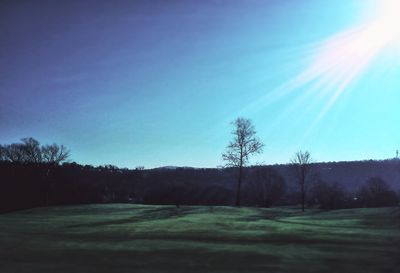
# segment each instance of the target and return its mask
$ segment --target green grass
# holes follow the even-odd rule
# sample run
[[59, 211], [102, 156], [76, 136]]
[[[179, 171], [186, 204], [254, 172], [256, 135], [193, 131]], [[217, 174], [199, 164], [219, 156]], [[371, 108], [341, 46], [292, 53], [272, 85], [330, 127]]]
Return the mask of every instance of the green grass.
[[0, 273], [67, 272], [75, 273], [130, 272], [286, 272], [301, 273], [305, 272], [400, 273], [400, 208], [358, 209], [340, 210], [328, 212], [312, 210], [301, 213], [297, 208], [276, 208], [270, 209], [218, 207], [185, 207], [131, 205], [113, 204], [41, 208], [0, 215]]

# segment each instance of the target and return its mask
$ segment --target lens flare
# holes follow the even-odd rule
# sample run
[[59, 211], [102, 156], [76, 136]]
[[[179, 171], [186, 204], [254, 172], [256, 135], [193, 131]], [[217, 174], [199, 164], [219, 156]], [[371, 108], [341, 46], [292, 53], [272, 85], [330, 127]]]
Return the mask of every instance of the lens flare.
[[395, 50], [400, 51], [400, 1], [396, 0], [384, 0], [378, 10], [378, 17], [371, 27], [376, 32], [371, 33], [377, 41], [381, 41], [385, 47], [394, 47]]
[[305, 69], [288, 81], [246, 107], [240, 113], [254, 112], [262, 109], [266, 106], [295, 92], [302, 92], [302, 96], [298, 96], [291, 107], [282, 112], [282, 116], [276, 118], [280, 120], [290, 115], [290, 111], [301, 108], [306, 98], [309, 103], [316, 100], [326, 99], [322, 105], [319, 113], [306, 132], [307, 135], [321, 120], [335, 104], [335, 103], [345, 90], [361, 76], [362, 76], [376, 58], [381, 54], [389, 54], [400, 57], [400, 0], [378, 0], [371, 15], [368, 20], [353, 26], [319, 43], [312, 54], [310, 65]]

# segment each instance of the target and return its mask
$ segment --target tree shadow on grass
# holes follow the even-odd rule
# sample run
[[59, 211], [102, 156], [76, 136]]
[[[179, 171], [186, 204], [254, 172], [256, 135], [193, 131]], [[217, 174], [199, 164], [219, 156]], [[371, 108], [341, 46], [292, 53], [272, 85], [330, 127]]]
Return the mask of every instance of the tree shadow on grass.
[[157, 208], [147, 209], [142, 211], [137, 215], [126, 218], [114, 220], [101, 221], [89, 223], [71, 225], [67, 226], [68, 228], [91, 227], [97, 227], [109, 225], [127, 224], [131, 223], [148, 221], [161, 220], [172, 218], [178, 218], [192, 213], [199, 209], [191, 207], [174, 208], [176, 207], [161, 207]]
[[[244, 221], [256, 221], [267, 220], [279, 223], [291, 225], [304, 226], [316, 227], [331, 228], [347, 228], [351, 229], [358, 228], [362, 228], [362, 225], [340, 225], [324, 224], [320, 224], [316, 223], [319, 219], [309, 219], [305, 218], [299, 221], [297, 220], [287, 220], [291, 218], [291, 217], [306, 216], [304, 217], [313, 216], [326, 212], [327, 211], [320, 210], [310, 211], [303, 215], [296, 213], [298, 212], [290, 211], [285, 212], [279, 211], [274, 211], [260, 210], [257, 214], [249, 216], [243, 217], [239, 220]], [[321, 221], [326, 219], [320, 219]], [[339, 218], [336, 220], [340, 220]]]

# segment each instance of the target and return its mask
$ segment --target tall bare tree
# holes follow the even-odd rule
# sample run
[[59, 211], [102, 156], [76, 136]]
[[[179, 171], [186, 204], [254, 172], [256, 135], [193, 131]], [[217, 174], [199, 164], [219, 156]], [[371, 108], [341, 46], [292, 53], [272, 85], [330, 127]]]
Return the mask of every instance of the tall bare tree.
[[294, 174], [300, 188], [301, 197], [302, 211], [304, 212], [305, 208], [306, 188], [306, 184], [309, 179], [311, 175], [312, 166], [311, 163], [311, 156], [309, 152], [307, 151], [298, 151], [295, 155], [291, 160], [291, 164], [293, 169]]
[[243, 118], [238, 118], [231, 123], [234, 127], [233, 132], [232, 130], [233, 139], [226, 148], [226, 152], [222, 154], [222, 159], [227, 162], [225, 166], [231, 167], [235, 167], [239, 169], [238, 178], [235, 206], [240, 206], [240, 195], [243, 173], [243, 168], [248, 162], [250, 156], [254, 154], [261, 153], [264, 145], [256, 136], [256, 132], [251, 120]]

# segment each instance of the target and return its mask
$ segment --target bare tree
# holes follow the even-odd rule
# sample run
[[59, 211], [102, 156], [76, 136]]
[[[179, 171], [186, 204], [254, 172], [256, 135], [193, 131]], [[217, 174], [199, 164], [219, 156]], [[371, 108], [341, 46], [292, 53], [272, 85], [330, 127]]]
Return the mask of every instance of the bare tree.
[[38, 163], [42, 162], [42, 154], [41, 152], [40, 143], [36, 140], [30, 137], [31, 138], [25, 138], [21, 139], [22, 143], [21, 147], [22, 153], [24, 158], [23, 161], [28, 162]]
[[46, 145], [41, 148], [42, 159], [44, 163], [49, 163], [57, 165], [62, 162], [66, 160], [69, 156], [69, 151], [62, 145], [60, 146], [56, 144], [51, 144], [53, 145]]
[[239, 169], [237, 189], [235, 205], [240, 207], [240, 195], [243, 172], [243, 167], [247, 164], [249, 160], [249, 156], [254, 154], [261, 153], [264, 145], [256, 136], [256, 132], [252, 123], [251, 120], [243, 118], [237, 118], [232, 124], [234, 127], [232, 133], [234, 137], [233, 139], [226, 148], [226, 152], [222, 154], [222, 159], [227, 162], [225, 166], [231, 167], [235, 167]]
[[296, 179], [300, 188], [301, 198], [302, 210], [303, 212], [305, 208], [306, 188], [306, 184], [310, 177], [312, 165], [311, 167], [311, 156], [309, 152], [308, 151], [302, 152], [304, 151], [298, 151], [295, 155], [291, 161], [291, 163], [294, 173]]
[[53, 180], [51, 173], [60, 163], [67, 160], [69, 156], [69, 151], [62, 145], [60, 146], [56, 144], [47, 145], [41, 146], [39, 142], [32, 138], [21, 138], [22, 143], [12, 143], [14, 144], [0, 146], [0, 160], [2, 160], [20, 163], [46, 163], [47, 165], [44, 183], [45, 190], [44, 195], [44, 204], [47, 205], [49, 204], [51, 188], [54, 185]]
[[66, 161], [69, 156], [69, 151], [62, 145], [60, 146], [56, 144], [47, 145], [41, 146], [39, 142], [33, 138], [21, 138], [22, 143], [14, 143], [7, 145], [2, 145], [0, 148], [0, 160], [15, 162], [36, 163], [50, 163], [56, 165], [60, 164], [61, 162]]
[[4, 145], [3, 148], [3, 159], [7, 161], [16, 162], [22, 162], [26, 159], [25, 158], [23, 151], [23, 144], [19, 143], [12, 143], [14, 144]]

